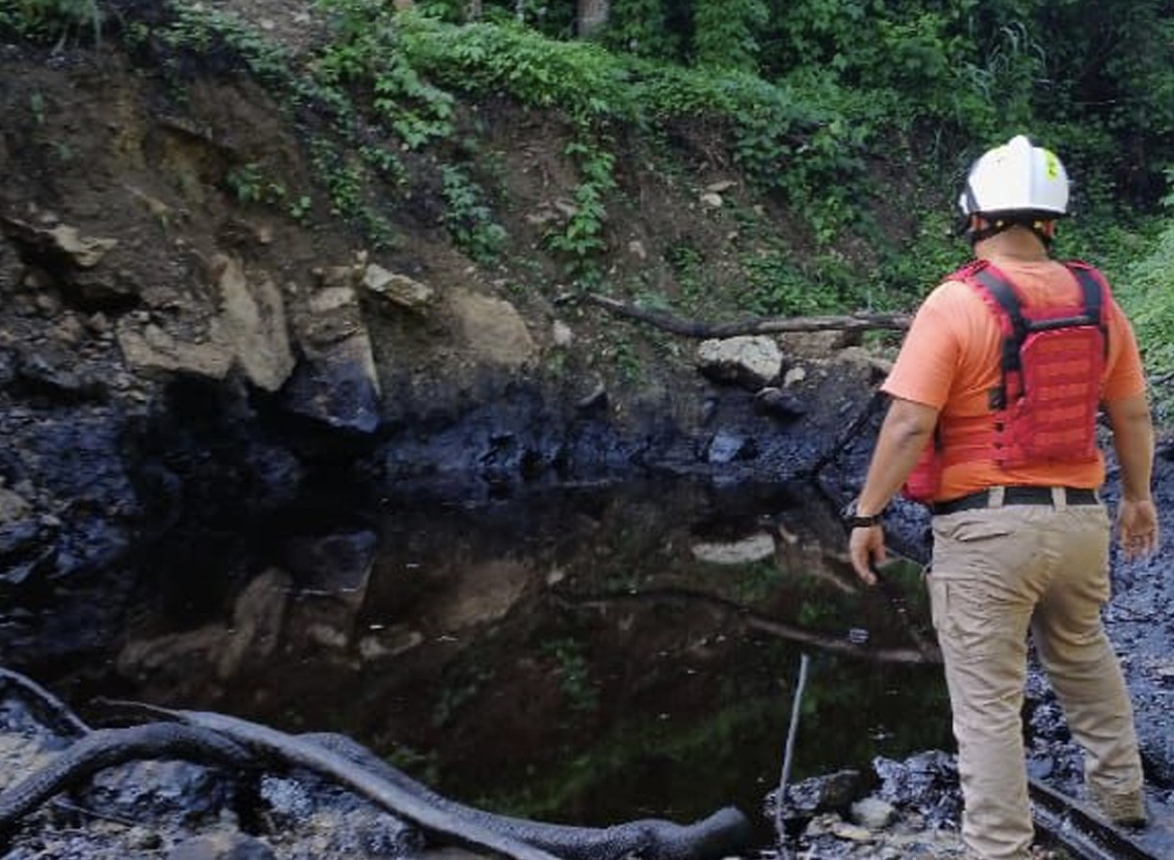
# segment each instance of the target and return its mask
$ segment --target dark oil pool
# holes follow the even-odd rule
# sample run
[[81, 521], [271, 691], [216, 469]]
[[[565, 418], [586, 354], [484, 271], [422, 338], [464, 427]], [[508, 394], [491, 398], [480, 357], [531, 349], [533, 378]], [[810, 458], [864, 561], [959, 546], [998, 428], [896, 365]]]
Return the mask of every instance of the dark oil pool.
[[247, 564], [186, 558], [184, 576], [139, 596], [124, 633], [85, 690], [183, 708], [225, 711], [292, 731], [336, 731], [350, 735], [443, 793], [472, 804], [527, 817], [595, 825], [653, 815], [691, 821], [731, 802], [758, 818], [765, 794], [777, 784], [802, 653], [810, 657], [791, 780], [850, 767], [867, 770], [874, 756], [898, 758], [921, 749], [950, 747], [948, 707], [940, 666], [934, 663], [923, 591], [915, 565], [891, 569], [888, 592], [861, 587], [846, 563], [844, 534], [828, 503], [806, 487], [729, 487], [675, 482], [565, 489], [476, 504], [390, 501], [377, 512], [317, 527], [312, 521], [254, 542]]

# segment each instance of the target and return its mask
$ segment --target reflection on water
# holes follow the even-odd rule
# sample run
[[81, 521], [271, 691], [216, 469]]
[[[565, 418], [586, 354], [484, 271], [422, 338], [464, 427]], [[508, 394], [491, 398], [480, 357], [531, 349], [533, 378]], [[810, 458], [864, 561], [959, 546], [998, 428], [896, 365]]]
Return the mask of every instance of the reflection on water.
[[885, 592], [860, 587], [842, 554], [844, 535], [827, 505], [806, 490], [780, 487], [731, 489], [677, 483], [574, 490], [479, 506], [391, 504], [366, 524], [283, 538], [255, 574], [219, 591], [224, 600], [192, 616], [192, 602], [172, 598], [138, 619], [116, 660], [115, 692], [173, 706], [227, 711], [292, 730], [345, 731], [454, 798], [532, 817], [597, 825], [647, 815], [694, 819], [732, 801], [754, 816], [777, 777], [801, 652], [812, 654], [792, 779], [949, 743], [948, 709], [931, 639], [920, 630], [928, 616], [916, 570], [895, 570]]

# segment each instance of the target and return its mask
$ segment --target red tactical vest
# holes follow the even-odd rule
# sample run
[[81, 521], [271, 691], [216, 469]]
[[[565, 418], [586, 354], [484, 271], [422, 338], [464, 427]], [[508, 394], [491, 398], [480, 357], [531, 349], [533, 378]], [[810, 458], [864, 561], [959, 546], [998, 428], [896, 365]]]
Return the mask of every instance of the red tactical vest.
[[1000, 384], [990, 391], [990, 412], [976, 416], [941, 415], [934, 436], [902, 490], [906, 497], [927, 503], [935, 499], [943, 467], [970, 461], [990, 460], [1007, 469], [1043, 462], [1082, 463], [1097, 459], [1095, 431], [1107, 346], [1107, 309], [1110, 299], [1109, 287], [1097, 269], [1078, 261], [1064, 263], [1081, 287], [1081, 304], [1050, 307], [1025, 307], [1016, 287], [998, 268], [986, 261], [977, 261], [948, 276], [975, 289], [997, 318], [1001, 333]]

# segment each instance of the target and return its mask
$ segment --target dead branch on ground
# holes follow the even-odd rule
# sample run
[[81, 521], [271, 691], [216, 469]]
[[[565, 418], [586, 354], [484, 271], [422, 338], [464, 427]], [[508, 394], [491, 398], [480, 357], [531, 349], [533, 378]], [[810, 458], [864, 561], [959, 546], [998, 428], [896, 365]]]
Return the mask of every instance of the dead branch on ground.
[[861, 313], [849, 315], [751, 319], [743, 321], [713, 325], [677, 317], [661, 312], [649, 310], [598, 294], [586, 293], [582, 298], [617, 315], [640, 321], [680, 336], [699, 339], [724, 338], [733, 336], [795, 332], [832, 331], [904, 330], [908, 328], [912, 318], [907, 314], [893, 313]]

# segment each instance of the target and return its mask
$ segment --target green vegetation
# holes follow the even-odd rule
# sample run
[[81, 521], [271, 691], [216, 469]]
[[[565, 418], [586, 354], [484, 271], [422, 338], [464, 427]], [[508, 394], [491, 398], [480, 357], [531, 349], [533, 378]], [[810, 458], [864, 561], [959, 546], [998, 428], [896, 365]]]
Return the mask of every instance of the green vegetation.
[[442, 169], [443, 193], [447, 205], [445, 223], [455, 244], [466, 252], [476, 262], [487, 265], [497, 261], [507, 238], [506, 230], [494, 221], [490, 208], [483, 203], [484, 192], [459, 167], [447, 166]]
[[598, 710], [599, 702], [599, 693], [597, 687], [590, 677], [591, 664], [586, 653], [586, 646], [581, 640], [568, 636], [563, 636], [543, 643], [540, 650], [545, 657], [553, 661], [561, 689], [567, 700], [572, 711], [583, 714], [591, 714]]
[[1118, 298], [1131, 319], [1148, 369], [1153, 377], [1152, 391], [1158, 416], [1164, 424], [1174, 419], [1174, 403], [1170, 383], [1174, 378], [1174, 303], [1170, 296], [1174, 266], [1174, 219], [1168, 219], [1163, 230], [1147, 248], [1148, 252], [1124, 268], [1125, 277], [1119, 279]]
[[106, 17], [98, 0], [6, 0], [0, 7], [0, 28], [9, 28], [28, 38], [55, 40], [59, 48], [75, 39], [89, 38], [96, 41], [100, 38], [104, 21]]

